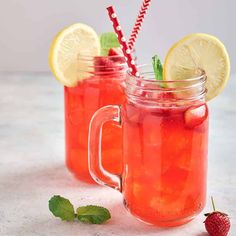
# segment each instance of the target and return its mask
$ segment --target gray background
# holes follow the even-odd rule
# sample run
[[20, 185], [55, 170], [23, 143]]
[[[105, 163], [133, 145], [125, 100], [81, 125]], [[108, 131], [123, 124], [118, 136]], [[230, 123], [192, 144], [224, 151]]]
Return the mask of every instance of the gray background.
[[[38, 1], [34, 0], [0, 0], [0, 71], [49, 71], [47, 60], [48, 49], [53, 36], [62, 28], [76, 22], [83, 22], [93, 26], [98, 33], [112, 30], [111, 25], [106, 14], [105, 7], [110, 4], [115, 4], [124, 29], [127, 35], [129, 35], [142, 0], [121, 0], [117, 1], [99, 0], [42, 0]], [[233, 0], [200, 0], [196, 1], [188, 0], [153, 0], [152, 6], [145, 23], [137, 44], [137, 53], [140, 62], [148, 62], [153, 54], [157, 53], [163, 58], [170, 46], [177, 40], [190, 33], [197, 32], [203, 32], [215, 35], [223, 41], [230, 53], [232, 65], [232, 71], [236, 73], [236, 29], [235, 25], [236, 21], [236, 2]]]

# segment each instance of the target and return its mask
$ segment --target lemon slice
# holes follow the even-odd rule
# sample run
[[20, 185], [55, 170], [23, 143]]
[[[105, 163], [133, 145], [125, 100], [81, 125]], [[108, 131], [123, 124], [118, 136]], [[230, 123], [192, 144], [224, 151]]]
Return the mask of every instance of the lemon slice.
[[206, 87], [208, 91], [206, 95], [206, 100], [208, 101], [217, 96], [224, 88], [229, 78], [230, 70], [230, 62], [228, 54], [225, 47], [221, 41], [215, 37], [210, 35], [204, 34], [192, 34], [184, 38], [175, 44], [169, 51], [166, 57], [164, 65], [164, 80], [181, 80], [188, 79], [196, 75], [200, 71], [204, 71], [207, 77]]
[[91, 60], [80, 60], [77, 58], [81, 55], [85, 55], [91, 57], [99, 55], [100, 51], [100, 43], [99, 38], [95, 31], [90, 27], [84, 24], [76, 23], [66, 28], [58, 33], [54, 39], [51, 45], [49, 55], [49, 64], [52, 72], [57, 80], [59, 81], [64, 85], [70, 87], [76, 86], [78, 81], [89, 77], [89, 73], [92, 69], [93, 61]]

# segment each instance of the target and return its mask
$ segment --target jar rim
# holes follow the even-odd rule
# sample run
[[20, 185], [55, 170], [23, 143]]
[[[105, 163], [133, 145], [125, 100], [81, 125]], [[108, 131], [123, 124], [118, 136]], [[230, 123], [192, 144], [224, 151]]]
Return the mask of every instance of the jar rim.
[[207, 92], [206, 85], [207, 77], [204, 71], [200, 72], [203, 74], [199, 75], [193, 76], [188, 79], [176, 80], [156, 80], [155, 75], [152, 68], [152, 65], [145, 64], [138, 66], [139, 73], [140, 71], [140, 76], [136, 76], [132, 75], [130, 71], [127, 71], [125, 92], [130, 101], [141, 104], [147, 104], [158, 105], [163, 106], [163, 104], [170, 106], [174, 105], [183, 106], [188, 106], [192, 103], [198, 101], [205, 102], [205, 96]]
[[127, 66], [124, 56], [119, 55], [111, 56], [100, 56], [102, 55], [95, 56], [91, 56], [83, 54], [78, 54], [77, 57], [77, 70], [80, 74], [85, 72], [90, 74], [91, 75], [100, 75], [104, 76], [106, 75], [111, 76], [115, 75], [118, 76], [118, 74], [126, 74]]
[[103, 58], [118, 59], [122, 59], [125, 57], [122, 55], [115, 55], [111, 56], [105, 55], [94, 55], [94, 56], [83, 54], [78, 54], [77, 56], [77, 60], [81, 59], [84, 60], [94, 60], [94, 58]]
[[[175, 80], [156, 80], [155, 78], [155, 74], [153, 70], [153, 68], [151, 64], [142, 64], [137, 66], [138, 70], [140, 73], [140, 75], [138, 76], [132, 75], [131, 71], [129, 70], [127, 70], [128, 77], [132, 78], [134, 81], [147, 82], [153, 84], [161, 84], [165, 83], [167, 84], [192, 82], [196, 82], [205, 81], [207, 78], [206, 74], [204, 70], [200, 70], [198, 71], [202, 73], [201, 74], [193, 76], [187, 79]], [[145, 72], [141, 71], [146, 68], [150, 69], [149, 70]], [[148, 75], [149, 77], [146, 76]]]

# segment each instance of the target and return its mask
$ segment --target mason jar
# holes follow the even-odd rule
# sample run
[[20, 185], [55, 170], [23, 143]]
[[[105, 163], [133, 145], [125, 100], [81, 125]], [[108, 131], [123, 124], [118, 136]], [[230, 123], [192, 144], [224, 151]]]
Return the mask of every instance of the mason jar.
[[[189, 79], [168, 81], [155, 79], [151, 66], [139, 66], [140, 77], [135, 77], [128, 73], [125, 85], [125, 97], [124, 102], [117, 105], [111, 105], [100, 108], [94, 115], [90, 123], [89, 138], [89, 166], [91, 175], [95, 181], [103, 185], [107, 185], [121, 192], [123, 196], [125, 206], [132, 215], [147, 223], [165, 227], [177, 226], [189, 222], [202, 211], [205, 205], [206, 197], [207, 169], [208, 135], [208, 108], [205, 101], [206, 89], [206, 77], [203, 72]], [[103, 136], [103, 127], [108, 122], [115, 122], [122, 130], [122, 150], [121, 154], [122, 164], [121, 173], [114, 175], [103, 163], [104, 158], [102, 142]]]

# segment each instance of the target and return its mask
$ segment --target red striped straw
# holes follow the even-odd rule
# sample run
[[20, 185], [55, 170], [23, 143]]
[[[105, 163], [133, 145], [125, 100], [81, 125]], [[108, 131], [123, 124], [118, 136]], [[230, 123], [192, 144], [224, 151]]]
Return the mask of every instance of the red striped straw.
[[134, 27], [129, 40], [129, 48], [132, 50], [134, 47], [135, 43], [137, 39], [137, 37], [141, 29], [142, 25], [143, 22], [146, 15], [151, 2], [151, 0], [144, 0], [140, 11], [135, 23]]
[[124, 55], [126, 59], [128, 66], [132, 75], [135, 76], [139, 76], [139, 73], [135, 64], [135, 61], [132, 56], [131, 51], [125, 37], [117, 16], [117, 15], [113, 6], [111, 6], [107, 8], [107, 9], [111, 22], [112, 20], [114, 30], [116, 33]]

